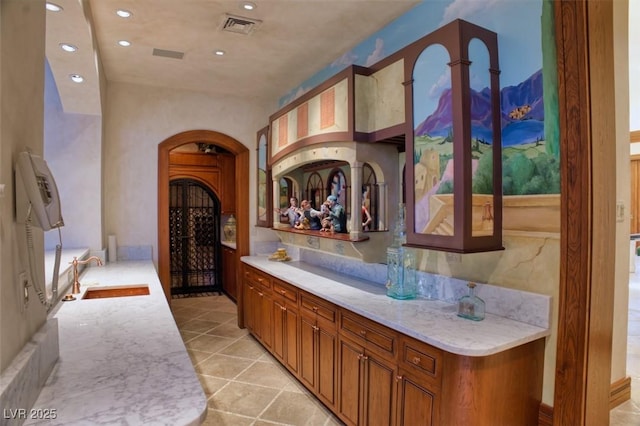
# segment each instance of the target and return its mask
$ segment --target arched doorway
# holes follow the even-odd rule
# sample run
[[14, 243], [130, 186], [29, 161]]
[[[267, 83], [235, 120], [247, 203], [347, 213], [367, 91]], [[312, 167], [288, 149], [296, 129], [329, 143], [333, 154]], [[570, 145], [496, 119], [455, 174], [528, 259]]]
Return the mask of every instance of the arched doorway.
[[208, 293], [216, 291], [221, 294], [222, 285], [221, 280], [220, 210], [220, 201], [213, 191], [206, 185], [193, 179], [178, 178], [170, 181], [169, 211], [171, 296]]
[[[235, 207], [237, 228], [236, 241], [236, 255], [235, 262], [236, 282], [239, 282], [239, 257], [249, 254], [249, 150], [242, 143], [231, 137], [219, 132], [207, 130], [190, 130], [171, 136], [158, 145], [158, 272], [165, 295], [169, 303], [171, 302], [170, 282], [169, 209], [169, 154], [173, 149], [186, 144], [199, 142], [216, 145], [228, 151], [234, 155], [235, 163]], [[238, 322], [242, 327], [241, 295], [239, 295], [238, 303], [239, 309]]]

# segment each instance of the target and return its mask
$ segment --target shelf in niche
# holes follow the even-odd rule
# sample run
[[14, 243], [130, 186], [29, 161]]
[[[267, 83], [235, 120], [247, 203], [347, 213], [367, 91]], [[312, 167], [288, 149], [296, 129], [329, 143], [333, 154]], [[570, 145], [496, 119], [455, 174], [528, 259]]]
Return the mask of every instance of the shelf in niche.
[[350, 242], [361, 242], [369, 240], [369, 236], [363, 236], [358, 239], [352, 240], [349, 233], [338, 233], [322, 232], [315, 230], [299, 230], [288, 226], [286, 227], [273, 227], [272, 229], [276, 231], [280, 231], [303, 235], [316, 237]]

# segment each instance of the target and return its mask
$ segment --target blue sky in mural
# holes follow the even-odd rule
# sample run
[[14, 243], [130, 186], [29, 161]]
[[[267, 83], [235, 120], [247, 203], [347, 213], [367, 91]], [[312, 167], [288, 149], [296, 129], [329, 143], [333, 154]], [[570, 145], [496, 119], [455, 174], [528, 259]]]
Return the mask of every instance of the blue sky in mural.
[[425, 0], [408, 12], [336, 60], [330, 65], [313, 76], [280, 99], [280, 106], [283, 106], [352, 64], [366, 66], [371, 65], [396, 52], [416, 40], [430, 33], [455, 19], [463, 19], [497, 33], [500, 63], [500, 86], [504, 87], [518, 84], [525, 80], [542, 67], [542, 57], [540, 23], [542, 0]]

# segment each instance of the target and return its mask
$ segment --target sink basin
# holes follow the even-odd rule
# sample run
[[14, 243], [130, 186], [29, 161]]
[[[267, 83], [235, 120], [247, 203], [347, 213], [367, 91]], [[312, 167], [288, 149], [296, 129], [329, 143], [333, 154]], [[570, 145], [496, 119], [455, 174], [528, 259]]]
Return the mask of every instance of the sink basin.
[[95, 299], [106, 298], [121, 297], [136, 296], [149, 295], [149, 289], [147, 284], [137, 284], [133, 285], [110, 286], [104, 287], [89, 287], [81, 299]]

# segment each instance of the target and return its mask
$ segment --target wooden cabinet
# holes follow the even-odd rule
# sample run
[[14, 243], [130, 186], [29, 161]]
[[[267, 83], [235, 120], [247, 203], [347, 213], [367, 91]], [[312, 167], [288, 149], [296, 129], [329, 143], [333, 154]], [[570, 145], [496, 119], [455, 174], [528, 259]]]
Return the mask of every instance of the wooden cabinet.
[[277, 279], [273, 279], [273, 297], [272, 301], [273, 317], [273, 354], [283, 365], [293, 373], [297, 374], [299, 370], [299, 352], [300, 344], [299, 317], [297, 305], [298, 293], [297, 289]]
[[336, 379], [337, 365], [336, 361], [337, 349], [337, 334], [336, 329], [337, 307], [303, 291], [300, 295], [300, 304], [301, 318], [300, 322], [301, 342], [300, 350], [301, 358], [299, 379], [309, 388], [313, 390], [318, 398], [332, 409], [336, 402]]
[[243, 287], [244, 305], [245, 323], [247, 327], [262, 344], [270, 349], [273, 343], [272, 299], [271, 294], [271, 280], [268, 275], [249, 267], [245, 266], [243, 274]]
[[245, 326], [304, 385], [347, 425], [386, 426], [460, 425], [471, 426], [518, 425], [537, 425], [542, 391], [542, 376], [544, 356], [544, 338], [488, 356], [463, 356], [444, 351], [357, 314], [243, 263], [242, 284]]
[[237, 269], [236, 256], [236, 250], [222, 245], [222, 287], [225, 293], [235, 302], [237, 302], [237, 292], [236, 273]]
[[339, 343], [339, 368], [340, 374], [338, 391], [339, 399], [338, 409], [341, 419], [350, 425], [395, 425], [397, 363], [395, 357], [397, 350], [397, 334], [391, 330], [357, 315], [341, 310], [340, 314]]
[[431, 346], [407, 337], [400, 336], [398, 387], [397, 425], [416, 426], [439, 425], [439, 400], [442, 369], [442, 351]]

